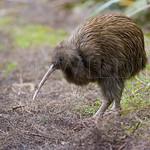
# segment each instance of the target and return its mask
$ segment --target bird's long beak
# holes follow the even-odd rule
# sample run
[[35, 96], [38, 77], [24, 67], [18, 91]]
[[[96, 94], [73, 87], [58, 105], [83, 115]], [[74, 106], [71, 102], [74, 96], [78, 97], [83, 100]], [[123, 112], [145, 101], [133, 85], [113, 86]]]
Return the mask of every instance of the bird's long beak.
[[41, 88], [44, 84], [45, 82], [51, 74], [54, 70], [55, 72], [55, 68], [53, 64], [49, 67], [49, 69], [48, 70], [43, 77], [38, 86], [38, 87], [35, 92], [33, 96], [33, 99], [34, 101]]

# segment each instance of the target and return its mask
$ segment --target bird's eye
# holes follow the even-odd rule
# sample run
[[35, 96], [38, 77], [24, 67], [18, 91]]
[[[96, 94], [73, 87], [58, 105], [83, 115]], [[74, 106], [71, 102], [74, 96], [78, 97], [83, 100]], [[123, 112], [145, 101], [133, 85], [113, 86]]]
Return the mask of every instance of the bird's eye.
[[60, 64], [61, 62], [62, 64], [63, 59], [61, 56], [59, 59]]

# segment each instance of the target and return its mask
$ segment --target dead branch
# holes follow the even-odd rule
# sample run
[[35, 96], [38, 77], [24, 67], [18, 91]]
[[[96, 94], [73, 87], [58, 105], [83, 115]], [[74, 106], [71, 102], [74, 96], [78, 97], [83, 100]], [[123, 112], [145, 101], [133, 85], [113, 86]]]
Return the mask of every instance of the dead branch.
[[141, 124], [141, 122], [138, 122], [134, 129], [133, 128], [132, 134], [134, 134], [137, 129], [138, 129]]
[[24, 105], [21, 105], [17, 106], [13, 106], [12, 109], [14, 112], [17, 108], [18, 109], [26, 106]]

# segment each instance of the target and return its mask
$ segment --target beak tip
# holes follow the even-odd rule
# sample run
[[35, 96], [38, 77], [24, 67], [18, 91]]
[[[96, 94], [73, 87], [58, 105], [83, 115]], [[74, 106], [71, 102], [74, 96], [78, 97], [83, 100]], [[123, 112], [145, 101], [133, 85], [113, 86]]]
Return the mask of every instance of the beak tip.
[[32, 100], [35, 100], [38, 92], [38, 90], [36, 90], [32, 98]]
[[35, 96], [33, 96], [32, 98], [33, 102], [35, 100]]
[[52, 64], [49, 69], [44, 76], [40, 82], [37, 89], [34, 94], [32, 100], [35, 100], [41, 88], [47, 79], [48, 77], [55, 69], [54, 65]]

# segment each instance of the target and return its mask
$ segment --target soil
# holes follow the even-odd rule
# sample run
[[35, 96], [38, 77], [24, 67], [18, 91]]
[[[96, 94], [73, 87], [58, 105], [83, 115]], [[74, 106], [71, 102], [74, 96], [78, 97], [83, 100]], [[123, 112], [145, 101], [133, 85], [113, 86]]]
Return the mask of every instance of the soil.
[[[40, 92], [36, 100], [34, 102], [32, 98], [34, 91], [41, 78], [47, 69], [50, 61], [50, 56], [53, 49], [50, 47], [45, 46], [36, 48], [22, 49], [8, 46], [12, 39], [8, 39], [6, 34], [5, 36], [1, 34], [0, 37], [7, 45], [6, 49], [13, 49], [0, 52], [0, 58], [1, 64], [5, 65], [7, 62], [16, 60], [17, 64], [17, 68], [9, 76], [5, 77], [0, 72], [0, 149], [5, 150], [75, 150], [150, 150], [150, 142], [147, 138], [150, 134], [150, 127], [142, 129], [137, 128], [141, 125], [140, 120], [145, 117], [150, 118], [150, 110], [148, 107], [134, 112], [127, 116], [117, 117], [113, 115], [109, 115], [105, 117], [96, 125], [90, 116], [85, 116], [75, 110], [79, 105], [80, 107], [86, 103], [92, 103], [98, 98], [100, 98], [100, 94], [98, 86], [94, 84], [91, 84], [83, 88], [72, 85], [65, 81], [61, 72], [57, 71], [50, 77]], [[54, 7], [54, 2], [56, 5], [58, 1], [30, 1], [19, 2], [17, 0], [13, 2], [8, 0], [2, 3], [3, 8], [11, 10], [15, 8], [15, 15], [23, 20], [23, 23], [37, 23], [46, 24], [55, 28], [63, 28], [64, 30], [71, 31], [82, 19], [80, 14], [70, 10], [65, 10], [61, 7]], [[126, 132], [128, 131], [123, 126], [134, 127], [132, 131]]]

